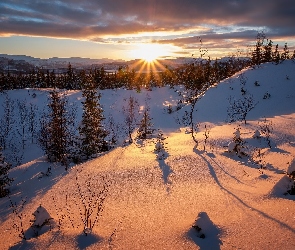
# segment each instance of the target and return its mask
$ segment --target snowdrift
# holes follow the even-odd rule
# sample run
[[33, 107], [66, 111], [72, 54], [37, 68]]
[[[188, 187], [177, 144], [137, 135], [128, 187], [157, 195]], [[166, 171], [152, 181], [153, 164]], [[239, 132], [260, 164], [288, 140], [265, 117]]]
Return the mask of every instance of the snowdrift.
[[[101, 103], [103, 107], [106, 127], [111, 116], [116, 126], [119, 140], [115, 148], [85, 163], [76, 165], [72, 163], [68, 172], [60, 163], [48, 163], [36, 140], [31, 138], [29, 133], [25, 135], [24, 148], [19, 133], [19, 115], [17, 105], [13, 111], [14, 124], [7, 138], [7, 147], [4, 151], [7, 160], [15, 163], [9, 174], [14, 180], [10, 188], [10, 196], [0, 199], [0, 231], [3, 239], [0, 243], [2, 249], [150, 249], [295, 249], [294, 196], [285, 195], [293, 179], [285, 174], [294, 169], [295, 145], [295, 63], [290, 60], [278, 65], [267, 63], [255, 69], [246, 69], [210, 88], [197, 103], [194, 114], [197, 131], [198, 146], [192, 140], [187, 122], [187, 114], [190, 110], [190, 105], [183, 102], [186, 93], [182, 86], [158, 88], [139, 92], [122, 89], [102, 91]], [[149, 105], [155, 129], [163, 134], [163, 138], [157, 139], [157, 132], [149, 140], [136, 140], [131, 144], [124, 144], [126, 133], [122, 108], [131, 95], [139, 101], [139, 118], [145, 106]], [[26, 89], [8, 91], [0, 94], [0, 103], [4, 108], [6, 100], [16, 103], [22, 101], [29, 107], [36, 107], [35, 118], [40, 119], [46, 107], [49, 90]], [[246, 115], [246, 123], [237, 116], [232, 121], [229, 106], [249, 95], [254, 106]], [[83, 97], [79, 91], [68, 91], [69, 104], [77, 109], [76, 125], [81, 122]], [[25, 240], [23, 235], [44, 216], [52, 221], [40, 234]], [[240, 132], [239, 147], [243, 149], [243, 155], [227, 147], [233, 140], [238, 128]], [[36, 209], [43, 207], [46, 213], [36, 219]], [[5, 114], [5, 108], [0, 110], [0, 118]]]

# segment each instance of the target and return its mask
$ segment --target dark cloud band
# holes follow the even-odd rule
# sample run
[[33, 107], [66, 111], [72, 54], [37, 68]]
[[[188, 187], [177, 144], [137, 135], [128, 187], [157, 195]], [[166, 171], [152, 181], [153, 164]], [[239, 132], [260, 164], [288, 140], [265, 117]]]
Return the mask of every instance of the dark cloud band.
[[[0, 4], [0, 35], [26, 35], [83, 39], [102, 41], [105, 35], [120, 36], [127, 34], [139, 34], [143, 32], [151, 32], [162, 31], [188, 34], [189, 30], [197, 26], [208, 27], [208, 32], [199, 33], [209, 40], [236, 39], [252, 39], [257, 33], [257, 27], [263, 27], [272, 35], [276, 37], [284, 36], [295, 37], [295, 0], [222, 0], [181, 0], [126, 0], [122, 1], [112, 0], [90, 0], [86, 1], [70, 0], [59, 1], [15, 0], [3, 0]], [[172, 43], [178, 46], [187, 47], [193, 42], [194, 36], [172, 39], [160, 39], [159, 43]], [[245, 27], [242, 32], [236, 32], [237, 27]], [[223, 29], [223, 34], [217, 34], [216, 29]]]

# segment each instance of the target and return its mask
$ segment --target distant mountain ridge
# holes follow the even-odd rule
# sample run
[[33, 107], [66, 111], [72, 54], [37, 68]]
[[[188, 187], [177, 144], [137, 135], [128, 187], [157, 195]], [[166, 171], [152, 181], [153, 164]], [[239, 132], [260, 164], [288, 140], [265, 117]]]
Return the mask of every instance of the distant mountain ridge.
[[0, 54], [0, 57], [2, 57], [14, 60], [22, 60], [35, 65], [35, 66], [39, 66], [43, 63], [45, 64], [57, 62], [63, 62], [81, 64], [85, 64], [89, 65], [94, 64], [110, 63], [117, 62], [125, 62], [125, 61], [120, 59], [118, 60], [110, 59], [106, 58], [98, 59], [85, 58], [77, 57], [64, 58], [54, 57], [46, 59], [36, 58], [31, 56], [23, 55], [16, 55]]
[[[175, 68], [181, 65], [194, 63], [199, 58], [187, 57], [171, 58], [167, 59], [163, 58], [159, 58], [157, 63], [150, 65], [140, 59], [135, 59], [127, 61], [120, 59], [116, 60], [107, 58], [96, 59], [77, 57], [61, 58], [57, 57], [53, 57], [46, 59], [36, 58], [31, 56], [23, 55], [18, 55], [0, 54], [0, 72], [5, 72], [9, 71], [14, 72], [27, 72], [31, 70], [35, 67], [41, 68], [44, 70], [48, 70], [50, 71], [58, 69], [67, 69], [69, 62], [73, 68], [80, 69], [86, 69], [103, 67], [107, 70], [116, 70], [121, 67], [128, 67], [137, 71], [145, 72], [149, 72], [150, 70], [157, 71], [162, 71], [166, 68]], [[217, 60], [229, 60], [229, 57], [225, 57]]]
[[[36, 58], [31, 56], [23, 55], [18, 55], [0, 54], [0, 71], [4, 72], [9, 70], [12, 71], [26, 72], [27, 71], [34, 67], [38, 67], [47, 70], [61, 69], [67, 68], [69, 63], [71, 64], [73, 68], [79, 69], [83, 69], [99, 67], [103, 67], [108, 70], [116, 70], [121, 67], [129, 66], [130, 69], [140, 70], [142, 64], [147, 65], [140, 59], [135, 59], [127, 61], [120, 59], [116, 60], [107, 58], [96, 59], [76, 57], [64, 58], [54, 57], [46, 59]], [[173, 68], [184, 64], [191, 63], [195, 60], [192, 58], [186, 58], [182, 58], [168, 59], [158, 59], [158, 63], [153, 65], [152, 69], [157, 71], [165, 69], [165, 67]]]

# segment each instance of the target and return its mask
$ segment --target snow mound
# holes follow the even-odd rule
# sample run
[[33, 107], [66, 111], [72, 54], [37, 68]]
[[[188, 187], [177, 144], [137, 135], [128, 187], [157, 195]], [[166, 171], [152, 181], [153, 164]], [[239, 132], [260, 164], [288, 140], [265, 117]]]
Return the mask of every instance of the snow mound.
[[219, 238], [221, 231], [210, 219], [207, 213], [205, 212], [200, 212], [191, 229], [187, 232], [187, 237], [193, 241], [202, 249], [205, 247], [207, 249], [220, 249], [220, 245], [222, 245], [222, 241]]
[[33, 214], [35, 217], [35, 218], [34, 222], [32, 226], [41, 227], [46, 224], [52, 219], [48, 212], [45, 208], [40, 205]]
[[[288, 195], [287, 191], [291, 189], [292, 185], [294, 184], [294, 180], [286, 175], [284, 175], [274, 186], [270, 193], [270, 196], [275, 197], [286, 197], [286, 195]], [[295, 195], [294, 198], [295, 200]]]

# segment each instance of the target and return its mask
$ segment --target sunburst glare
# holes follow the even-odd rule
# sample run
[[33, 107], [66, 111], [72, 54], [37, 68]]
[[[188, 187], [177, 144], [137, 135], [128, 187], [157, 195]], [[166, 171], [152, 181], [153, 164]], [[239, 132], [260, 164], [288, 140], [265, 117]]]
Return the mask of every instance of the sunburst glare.
[[168, 54], [167, 47], [162, 45], [156, 44], [145, 43], [143, 44], [139, 44], [135, 46], [135, 47], [131, 52], [131, 53], [134, 58], [141, 59], [147, 62], [148, 63], [150, 63]]

